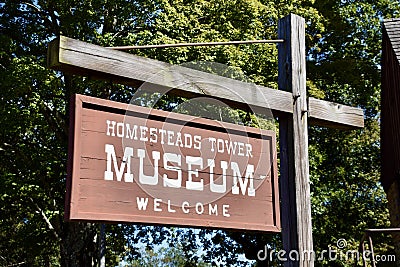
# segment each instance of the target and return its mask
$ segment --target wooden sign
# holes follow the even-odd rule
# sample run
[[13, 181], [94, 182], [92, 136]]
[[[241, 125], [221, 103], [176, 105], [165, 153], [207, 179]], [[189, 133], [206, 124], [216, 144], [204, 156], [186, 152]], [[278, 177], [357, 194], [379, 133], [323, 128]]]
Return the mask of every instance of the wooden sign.
[[75, 95], [72, 104], [72, 108], [66, 208], [66, 219], [76, 221], [84, 220], [93, 221], [134, 222], [138, 223], [251, 230], [275, 232], [280, 231], [280, 222], [277, 167], [276, 140], [274, 132], [195, 117], [109, 101], [80, 95]]

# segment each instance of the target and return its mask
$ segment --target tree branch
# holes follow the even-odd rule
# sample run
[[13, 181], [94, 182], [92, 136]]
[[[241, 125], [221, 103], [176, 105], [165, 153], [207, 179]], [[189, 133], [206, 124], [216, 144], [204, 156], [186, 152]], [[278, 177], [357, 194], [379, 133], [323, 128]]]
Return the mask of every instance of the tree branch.
[[[37, 6], [31, 3], [25, 2], [20, 3], [28, 6], [32, 8], [43, 17], [44, 21], [53, 29], [55, 35], [59, 33], [59, 26], [57, 22], [57, 19], [54, 13], [49, 12], [45, 12], [45, 11], [41, 9]], [[51, 20], [47, 17], [49, 16], [51, 19]]]
[[61, 242], [61, 237], [60, 239], [59, 235], [56, 230], [51, 223], [49, 219], [44, 212], [39, 206], [32, 198], [29, 198], [32, 203], [36, 208], [38, 212], [39, 212], [53, 234], [57, 241]]

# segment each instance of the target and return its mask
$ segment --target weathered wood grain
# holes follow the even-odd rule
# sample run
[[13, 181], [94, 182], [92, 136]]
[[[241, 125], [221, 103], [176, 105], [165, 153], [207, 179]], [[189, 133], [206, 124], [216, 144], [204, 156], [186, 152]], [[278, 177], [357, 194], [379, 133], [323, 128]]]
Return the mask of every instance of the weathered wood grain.
[[[278, 82], [280, 90], [291, 92], [293, 96], [294, 102], [293, 114], [280, 119], [280, 157], [281, 161], [280, 170], [281, 206], [282, 230], [282, 236], [284, 249], [287, 253], [294, 250], [298, 252], [301, 258], [308, 251], [313, 251], [310, 190], [308, 151], [307, 99], [306, 95], [305, 28], [305, 22], [303, 18], [293, 14], [284, 18], [279, 21], [278, 33], [279, 38], [285, 39], [285, 43], [278, 46], [278, 54], [279, 78]], [[285, 262], [285, 266], [292, 266], [311, 267], [315, 265], [313, 259], [289, 260]]]
[[[131, 85], [137, 87], [147, 82], [146, 89], [186, 97], [209, 96], [220, 100], [231, 106], [246, 110], [250, 109], [263, 113], [270, 108], [276, 117], [284, 113], [293, 113], [293, 97], [290, 93], [236, 80], [154, 60], [114, 50], [62, 36], [49, 44], [48, 57], [48, 67], [74, 74], [88, 76], [95, 79], [109, 80], [118, 83]], [[319, 124], [321, 120], [325, 121], [323, 126], [353, 128], [363, 127], [363, 110], [342, 105], [340, 110], [332, 108], [326, 109], [330, 105], [322, 101], [315, 101], [311, 98], [309, 109], [313, 111], [309, 121]], [[353, 114], [352, 118], [340, 114]], [[329, 116], [325, 113], [329, 111]]]
[[[163, 92], [167, 92], [171, 94], [177, 94], [184, 97], [207, 96], [218, 98], [231, 105], [238, 105], [243, 108], [248, 102], [252, 108], [264, 110], [269, 108], [285, 112], [291, 112], [292, 104], [289, 94], [268, 88], [207, 73], [138, 56], [119, 51], [109, 49], [99, 46], [61, 36], [59, 39], [53, 41], [49, 48], [48, 64], [50, 68], [56, 69], [81, 75], [86, 75], [98, 79], [104, 79], [116, 82], [135, 86], [139, 86], [145, 82], [154, 85], [154, 91]], [[146, 89], [151, 89], [151, 86], [146, 86]]]
[[314, 125], [325, 126], [331, 126], [333, 122], [338, 124], [334, 128], [343, 128], [345, 129], [353, 125], [358, 125], [362, 128], [364, 125], [363, 112], [360, 108], [355, 108], [335, 103], [317, 99], [309, 97], [308, 102], [308, 115], [310, 120], [310, 124]]

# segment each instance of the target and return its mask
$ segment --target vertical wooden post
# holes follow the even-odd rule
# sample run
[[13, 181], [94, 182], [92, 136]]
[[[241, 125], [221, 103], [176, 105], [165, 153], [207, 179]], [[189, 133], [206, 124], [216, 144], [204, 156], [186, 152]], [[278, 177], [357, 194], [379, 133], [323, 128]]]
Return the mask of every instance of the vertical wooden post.
[[[278, 46], [278, 61], [279, 67], [278, 82], [280, 90], [292, 92], [293, 96], [293, 113], [280, 118], [280, 178], [282, 231], [283, 245], [286, 252], [285, 258], [289, 261], [285, 262], [285, 266], [314, 266], [311, 214], [310, 187], [309, 176], [308, 150], [307, 107], [306, 84], [305, 30], [305, 23], [304, 19], [296, 15], [291, 15], [279, 20], [278, 33], [278, 38], [286, 40]], [[298, 257], [298, 260], [292, 260]]]

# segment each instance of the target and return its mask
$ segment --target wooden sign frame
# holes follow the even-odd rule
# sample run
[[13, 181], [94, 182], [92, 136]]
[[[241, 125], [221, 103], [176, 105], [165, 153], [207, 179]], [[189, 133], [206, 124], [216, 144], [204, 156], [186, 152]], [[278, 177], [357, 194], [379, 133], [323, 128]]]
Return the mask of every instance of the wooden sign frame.
[[[362, 109], [308, 97], [306, 93], [305, 34], [305, 20], [297, 15], [291, 14], [279, 20], [278, 37], [285, 41], [278, 44], [278, 90], [254, 85], [188, 69], [184, 69], [185, 79], [197, 85], [198, 78], [211, 82], [194, 87], [176, 87], [168, 93], [188, 98], [200, 96], [205, 96], [218, 99], [235, 108], [249, 109], [260, 111], [270, 110], [279, 119], [280, 137], [280, 179], [282, 238], [285, 251], [296, 251], [301, 255], [308, 251], [313, 251], [308, 153], [308, 124], [343, 129], [358, 129], [364, 127], [364, 114]], [[168, 87], [164, 79], [156, 74], [172, 66], [170, 64], [113, 50], [61, 36], [49, 45], [48, 66], [53, 69], [66, 72], [138, 87], [145, 82], [151, 81], [152, 84]], [[314, 266], [314, 258], [299, 261], [291, 260], [285, 262], [285, 266], [293, 266], [310, 267]]]
[[[70, 163], [68, 170], [68, 181], [65, 218], [72, 221], [132, 222], [136, 223], [172, 225], [276, 232], [280, 232], [280, 213], [277, 165], [276, 140], [274, 132], [180, 114], [135, 106], [76, 94], [71, 102]], [[191, 176], [193, 183], [204, 182], [202, 192], [197, 189], [188, 190], [189, 170], [184, 170], [185, 159], [194, 156], [202, 157], [205, 166], [210, 158], [215, 166], [211, 169], [205, 167]], [[172, 188], [161, 183], [166, 175], [176, 176], [177, 171], [171, 171], [173, 160], [165, 164], [166, 153], [175, 151], [182, 159], [179, 165], [182, 171], [179, 188]], [[199, 149], [195, 150], [195, 144], [189, 148], [184, 144], [168, 146], [170, 133], [192, 138], [201, 137], [202, 142], [198, 141]], [[142, 167], [143, 175], [158, 172], [157, 185], [141, 185], [139, 171]], [[232, 170], [226, 167], [224, 180], [225, 190], [223, 194], [212, 192], [211, 182], [216, 189], [222, 182], [221, 169], [217, 165], [223, 161], [228, 166], [232, 166]], [[165, 135], [165, 141], [151, 142], [149, 132], [153, 129], [157, 129]], [[237, 150], [228, 154], [228, 148], [223, 149], [216, 140], [237, 145]], [[136, 140], [124, 137], [132, 136], [132, 132], [121, 134], [134, 126], [138, 126]], [[254, 180], [245, 178], [249, 169], [244, 170], [244, 166], [253, 166]], [[155, 160], [151, 155], [155, 150], [161, 158], [154, 167], [150, 166]], [[149, 156], [149, 161], [139, 156], [139, 148]], [[125, 156], [127, 146], [133, 152], [128, 159]], [[237, 177], [237, 190], [234, 196], [234, 182]], [[125, 171], [135, 177], [127, 179]], [[214, 175], [208, 180], [207, 171]], [[146, 127], [145, 138], [141, 127]], [[250, 193], [251, 187], [255, 189], [252, 197]], [[241, 172], [235, 174], [233, 166]], [[115, 172], [106, 177], [105, 172]], [[106, 151], [112, 146], [112, 154]], [[175, 177], [169, 180], [176, 183]]]

